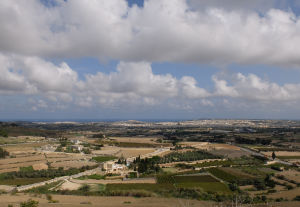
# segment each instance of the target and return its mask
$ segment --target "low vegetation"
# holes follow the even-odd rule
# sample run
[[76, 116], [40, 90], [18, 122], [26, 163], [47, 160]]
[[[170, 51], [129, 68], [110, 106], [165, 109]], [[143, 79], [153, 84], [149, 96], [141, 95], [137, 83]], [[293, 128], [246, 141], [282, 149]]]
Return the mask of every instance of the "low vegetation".
[[7, 158], [5, 157], [9, 156], [9, 152], [8, 152], [2, 148], [0, 146], [0, 159], [3, 158]]
[[117, 159], [117, 157], [111, 156], [99, 156], [95, 157], [92, 157], [92, 160], [94, 160], [99, 163], [100, 163], [112, 160]]
[[36, 171], [29, 167], [22, 170], [18, 172], [14, 172], [4, 173], [0, 174], [0, 184], [5, 185], [25, 185], [43, 181], [51, 179], [56, 177], [67, 176], [77, 174], [86, 170], [92, 169], [95, 167], [86, 166], [85, 167], [79, 168], [72, 168], [65, 170], [62, 168], [55, 169], [41, 170], [36, 170]]

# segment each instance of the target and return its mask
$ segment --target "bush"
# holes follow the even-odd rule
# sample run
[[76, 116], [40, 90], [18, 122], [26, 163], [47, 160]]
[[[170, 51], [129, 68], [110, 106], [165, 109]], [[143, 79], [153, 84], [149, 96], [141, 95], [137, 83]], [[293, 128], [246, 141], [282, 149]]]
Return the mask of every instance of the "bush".
[[300, 195], [297, 196], [292, 200], [296, 201], [300, 201]]
[[277, 198], [276, 197], [275, 202], [280, 202], [284, 200], [282, 197], [281, 198]]
[[78, 190], [84, 192], [89, 192], [91, 188], [89, 185], [85, 184], [78, 189]]
[[254, 183], [255, 188], [258, 190], [264, 190], [266, 187], [264, 182], [260, 180], [255, 180]]
[[8, 137], [8, 134], [6, 130], [2, 129], [0, 129], [0, 136], [4, 137]]
[[28, 200], [20, 203], [20, 207], [38, 207], [39, 202], [31, 199]]
[[49, 201], [53, 200], [52, 199], [52, 195], [48, 194], [46, 194], [46, 199]]
[[10, 155], [9, 154], [7, 151], [0, 147], [0, 158], [4, 158]]

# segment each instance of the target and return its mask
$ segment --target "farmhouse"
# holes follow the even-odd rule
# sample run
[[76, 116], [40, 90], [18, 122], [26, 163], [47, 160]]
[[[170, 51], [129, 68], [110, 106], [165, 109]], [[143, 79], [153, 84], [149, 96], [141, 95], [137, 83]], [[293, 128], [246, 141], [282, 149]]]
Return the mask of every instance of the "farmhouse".
[[72, 145], [72, 149], [76, 150], [80, 151], [79, 152], [83, 150], [83, 146], [81, 145]]
[[82, 143], [81, 141], [76, 139], [77, 140], [72, 140], [70, 141], [76, 145], [78, 145]]
[[119, 172], [127, 169], [127, 167], [125, 165], [121, 164], [117, 164], [113, 162], [103, 162], [105, 163], [101, 163], [100, 166], [100, 167], [106, 171], [111, 172]]

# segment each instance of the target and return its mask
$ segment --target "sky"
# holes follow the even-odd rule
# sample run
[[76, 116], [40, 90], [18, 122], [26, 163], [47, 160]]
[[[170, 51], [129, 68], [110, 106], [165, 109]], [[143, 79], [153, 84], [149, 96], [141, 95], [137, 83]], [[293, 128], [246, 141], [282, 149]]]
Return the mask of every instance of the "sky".
[[0, 120], [113, 120], [117, 119], [160, 120], [180, 120], [209, 118], [246, 119], [300, 119], [300, 1], [292, 0], [133, 0], [0, 0]]

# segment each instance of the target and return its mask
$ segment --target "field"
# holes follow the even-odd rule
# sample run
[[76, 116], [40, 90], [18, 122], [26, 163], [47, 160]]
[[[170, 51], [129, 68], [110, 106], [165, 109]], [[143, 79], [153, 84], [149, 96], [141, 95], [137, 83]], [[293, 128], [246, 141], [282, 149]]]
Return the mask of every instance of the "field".
[[194, 183], [211, 182], [218, 182], [220, 181], [215, 178], [209, 175], [179, 175], [177, 176], [173, 176], [174, 180], [174, 181], [176, 184], [183, 183]]
[[99, 163], [108, 161], [116, 159], [118, 157], [110, 156], [105, 156], [101, 157], [103, 156], [99, 156], [97, 157], [93, 157], [92, 159]]
[[200, 162], [196, 164], [192, 165], [195, 167], [199, 168], [203, 167], [218, 166], [229, 166], [234, 164], [234, 162], [230, 160], [213, 160], [215, 161], [210, 161]]
[[20, 171], [18, 170], [23, 167], [34, 166], [32, 165], [37, 166], [40, 164], [46, 164], [47, 162], [45, 156], [41, 154], [32, 154], [30, 155], [25, 157], [11, 158], [4, 159], [0, 160], [0, 173], [10, 172], [15, 171]]
[[285, 198], [289, 200], [291, 200], [295, 198], [295, 197], [300, 195], [300, 188], [294, 188], [296, 189], [289, 190], [285, 190], [274, 193], [268, 195], [268, 197], [273, 198]]
[[70, 182], [65, 182], [61, 187], [61, 189], [65, 189], [74, 190], [78, 189], [82, 184], [87, 184], [91, 185], [100, 184], [106, 185], [105, 189], [109, 192], [116, 191], [135, 191], [139, 190], [148, 191], [154, 193], [161, 193], [166, 191], [175, 190], [180, 188], [189, 189], [198, 189], [206, 191], [214, 192], [231, 193], [226, 184], [222, 183], [217, 179], [213, 177], [208, 174], [194, 174], [190, 175], [182, 175], [166, 176], [165, 180], [162, 176], [159, 180], [157, 184], [154, 178], [133, 179], [125, 180], [118, 179], [110, 180], [106, 180], [101, 177], [101, 179], [94, 179], [90, 179], [95, 176], [91, 176], [85, 177], [88, 179], [81, 179], [73, 180]]
[[53, 195], [53, 200], [57, 200], [59, 203], [49, 203], [45, 196], [40, 197], [36, 197], [28, 195], [20, 194], [14, 195], [4, 194], [0, 195], [0, 207], [7, 207], [9, 203], [15, 206], [19, 206], [19, 203], [27, 200], [31, 198], [34, 200], [39, 201], [39, 206], [42, 207], [54, 206], [57, 207], [78, 207], [87, 206], [92, 207], [96, 206], [115, 207], [122, 207], [126, 206], [135, 207], [154, 207], [152, 206], [161, 207], [180, 207], [183, 205], [187, 205], [201, 207], [207, 207], [212, 205], [214, 203], [210, 202], [193, 200], [189, 200], [174, 198], [161, 198], [157, 197], [145, 198], [123, 197], [116, 196], [112, 197], [95, 197], [62, 195]]
[[147, 184], [143, 183], [139, 184], [140, 183], [135, 183], [133, 184], [107, 184], [106, 186], [106, 190], [111, 191], [123, 191], [140, 190], [144, 190], [152, 192], [163, 191], [171, 190], [175, 188], [174, 187], [173, 185], [161, 184]]
[[111, 140], [118, 142], [123, 142], [140, 143], [153, 144], [157, 144], [156, 140], [158, 139], [156, 138], [145, 138], [129, 137], [110, 137]]
[[[289, 156], [296, 157], [300, 157], [300, 152], [296, 151], [275, 151], [276, 156], [281, 157], [291, 157]], [[271, 156], [273, 152], [274, 151], [266, 151], [262, 152], [262, 153], [268, 156]]]
[[233, 168], [212, 168], [208, 169], [208, 171], [215, 176], [227, 182], [244, 182], [248, 180], [254, 179], [255, 177], [248, 174], [244, 173], [241, 171], [237, 169]]
[[155, 184], [156, 182], [155, 178], [151, 178], [135, 179], [131, 179], [123, 180], [117, 177], [113, 179], [95, 179], [92, 177], [88, 177], [88, 179], [86, 179], [72, 180], [73, 183], [84, 184]]
[[289, 171], [285, 171], [277, 173], [277, 175], [282, 175], [286, 178], [290, 180], [293, 180], [300, 183], [300, 172], [295, 170], [287, 170]]
[[205, 142], [181, 142], [180, 144], [183, 146], [188, 146], [198, 148], [196, 149], [206, 150], [214, 154], [219, 155], [226, 156], [230, 158], [235, 158], [240, 157], [244, 155], [248, 155], [250, 154], [246, 152], [241, 150], [239, 147], [233, 145], [225, 144], [221, 144]]
[[33, 153], [37, 151], [35, 149], [48, 144], [49, 143], [44, 142], [36, 143], [32, 143], [28, 142], [30, 143], [21, 143], [14, 145], [10, 145], [3, 147], [6, 150], [12, 155], [15, 155], [27, 153]]
[[277, 158], [285, 160], [300, 160], [300, 155], [294, 156], [296, 155], [292, 156], [277, 156]]
[[178, 176], [174, 176], [174, 182], [176, 187], [179, 188], [186, 188], [195, 189], [199, 188], [205, 190], [203, 191], [216, 192], [224, 192], [229, 193], [230, 191], [228, 187], [226, 185], [215, 178], [209, 175], [182, 175]]
[[49, 179], [46, 178], [17, 178], [13, 179], [3, 179], [5, 180], [0, 179], [0, 185], [11, 185], [15, 186], [22, 185], [26, 185], [35, 183], [40, 182], [41, 182]]
[[56, 162], [50, 165], [55, 168], [63, 167], [65, 169], [76, 168], [80, 168], [84, 166], [93, 166], [97, 163], [88, 161], [82, 161], [79, 160], [75, 161], [68, 161], [60, 162]]
[[123, 156], [125, 158], [131, 157], [135, 157], [141, 155], [148, 154], [146, 153], [151, 153], [155, 151], [155, 148], [145, 148], [141, 147], [139, 148], [125, 147], [109, 146], [105, 146], [100, 149], [102, 150], [93, 151], [93, 154], [95, 154], [103, 156], [115, 156], [119, 157]]
[[19, 171], [20, 168], [25, 167], [33, 166], [35, 170], [47, 169], [48, 168], [47, 163], [50, 163], [51, 167], [57, 168], [62, 167], [66, 169], [71, 168], [79, 168], [83, 166], [92, 166], [96, 164], [93, 162], [87, 161], [90, 159], [86, 156], [81, 154], [67, 154], [51, 153], [47, 154], [37, 153], [30, 153], [23, 156], [24, 157], [18, 156], [15, 158], [9, 158], [0, 160], [0, 173]]

